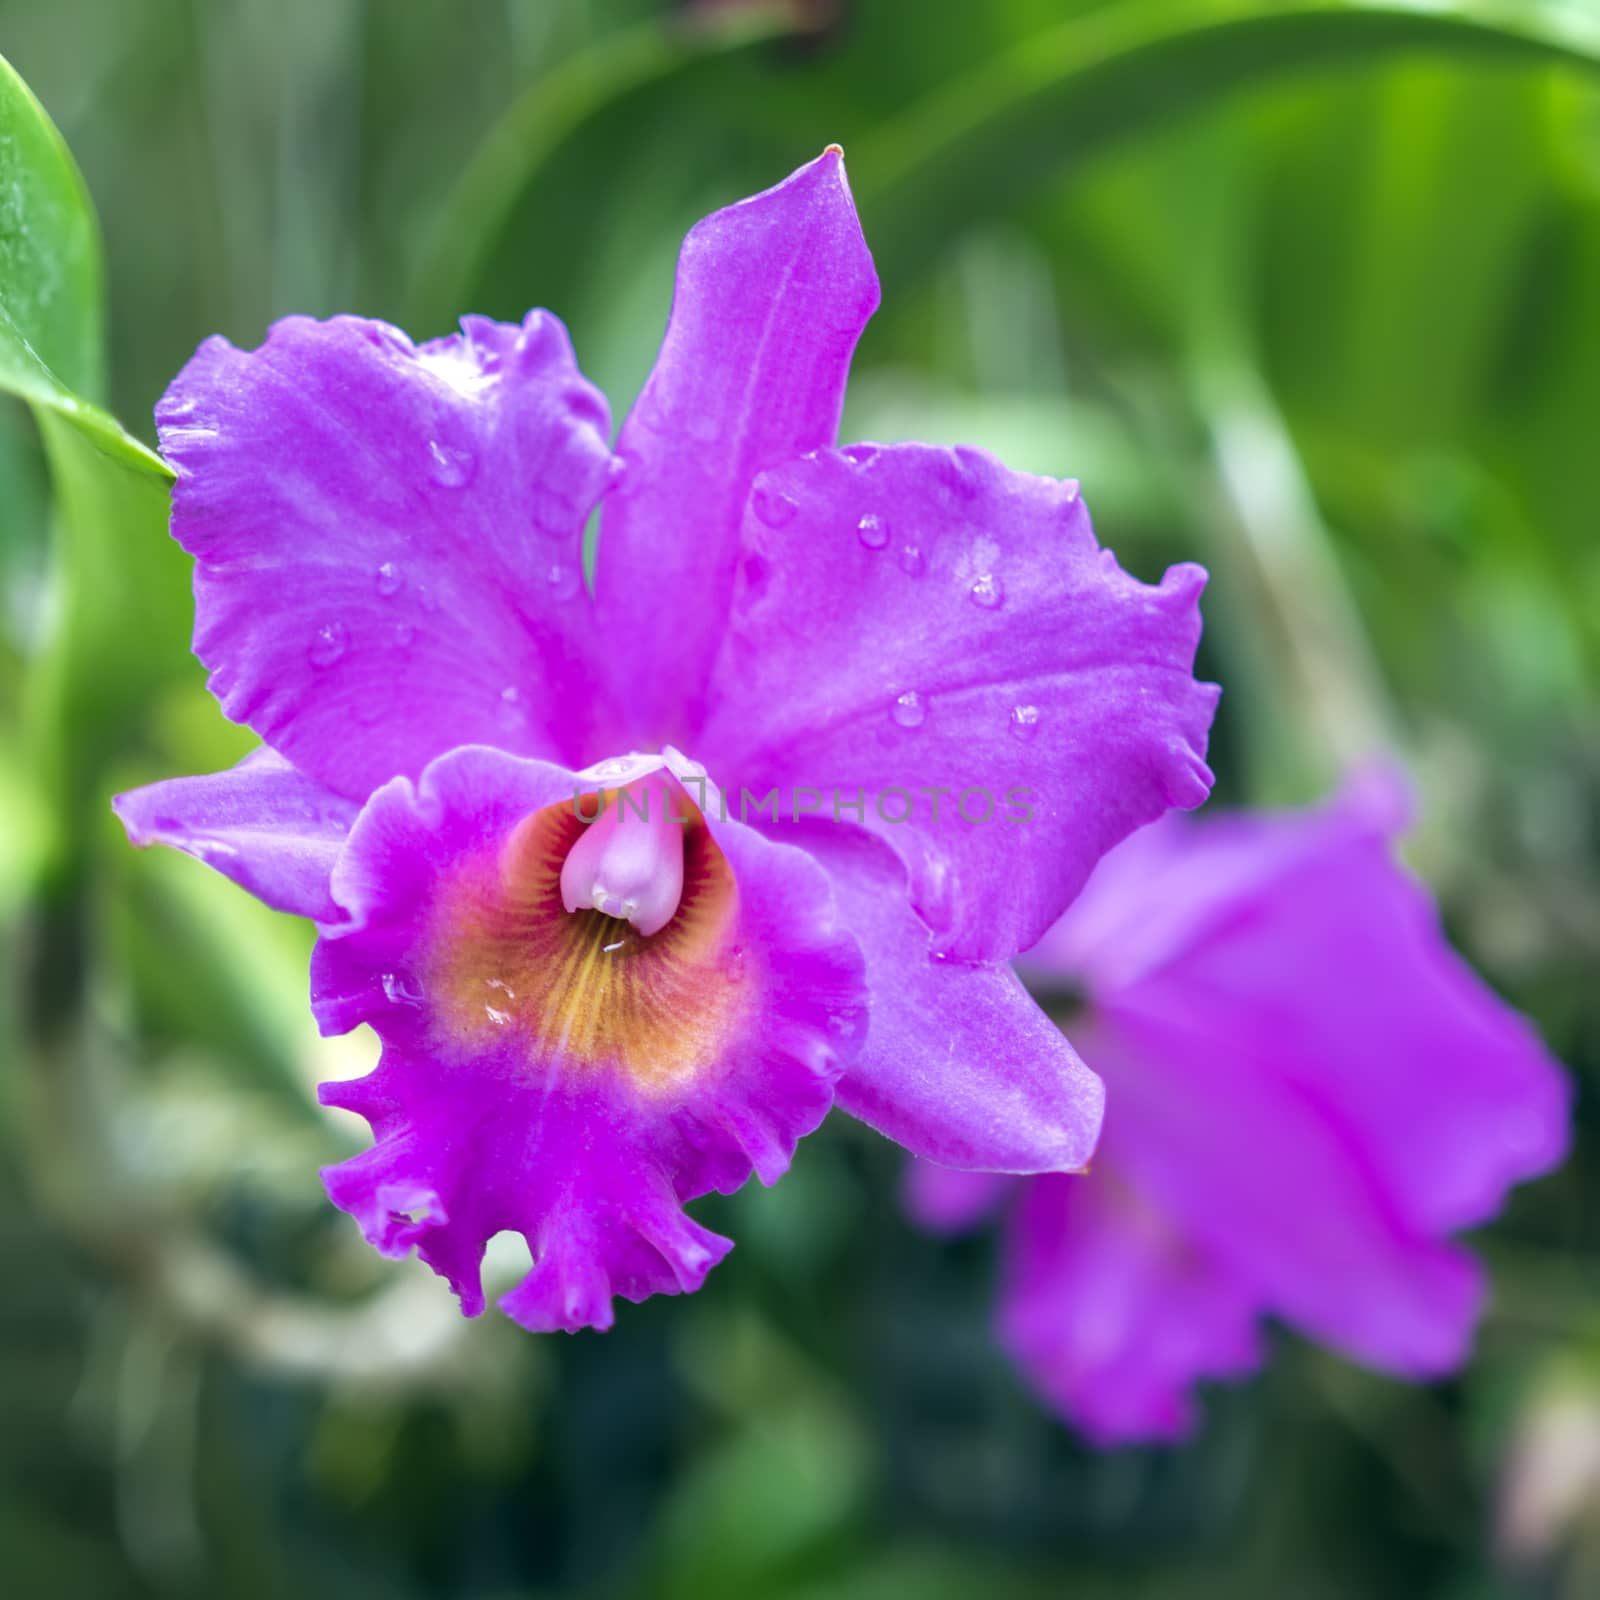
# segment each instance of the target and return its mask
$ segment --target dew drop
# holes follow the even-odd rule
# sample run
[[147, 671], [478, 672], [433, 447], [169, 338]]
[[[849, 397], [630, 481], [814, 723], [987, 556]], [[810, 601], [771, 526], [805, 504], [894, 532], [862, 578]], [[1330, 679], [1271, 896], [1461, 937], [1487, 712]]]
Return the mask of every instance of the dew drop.
[[393, 635], [396, 645], [403, 650], [408, 650], [414, 642], [415, 636], [415, 627], [409, 623], [400, 623], [395, 626]]
[[419, 1007], [423, 1004], [424, 996], [421, 989], [403, 975], [392, 972], [387, 972], [382, 975], [381, 982], [386, 999], [392, 1004]]
[[907, 544], [900, 551], [899, 564], [902, 571], [912, 577], [920, 577], [926, 572], [926, 560], [919, 547], [914, 544]]
[[510, 1023], [511, 1017], [509, 1013], [486, 1003], [483, 1008], [486, 1016], [492, 1023], [499, 1027], [504, 1027]]
[[970, 590], [970, 596], [974, 603], [986, 609], [996, 609], [1001, 605], [1003, 598], [1003, 588], [999, 579], [991, 573], [983, 573], [973, 583]]
[[429, 450], [431, 459], [430, 474], [436, 482], [445, 487], [460, 487], [467, 482], [473, 471], [474, 459], [470, 452], [445, 445], [438, 441], [430, 441]]
[[875, 514], [869, 513], [860, 518], [857, 527], [859, 541], [865, 547], [872, 550], [879, 550], [885, 547], [889, 538], [889, 530], [883, 519]]
[[786, 495], [765, 486], [760, 486], [753, 492], [752, 503], [756, 516], [770, 528], [779, 529], [789, 524], [794, 518], [797, 508], [795, 502]]
[[728, 953], [723, 963], [723, 974], [730, 983], [740, 983], [745, 976], [746, 960], [745, 953], [742, 947], [734, 946]]
[[896, 725], [909, 729], [919, 727], [926, 717], [926, 707], [919, 693], [914, 690], [908, 690], [897, 697], [890, 709], [891, 718]]
[[404, 585], [404, 577], [394, 562], [386, 561], [378, 567], [375, 577], [376, 590], [380, 597], [390, 598], [397, 594]]
[[1016, 705], [1011, 711], [1009, 721], [1009, 729], [1012, 735], [1021, 742], [1030, 742], [1037, 734], [1040, 715], [1038, 708], [1032, 705]]
[[218, 429], [199, 425], [179, 427], [167, 425], [161, 429], [161, 442], [163, 449], [170, 451], [196, 444], [204, 444], [218, 437]]
[[546, 583], [552, 598], [558, 601], [570, 600], [577, 592], [580, 585], [580, 578], [577, 569], [561, 563], [553, 563], [548, 569], [546, 575]]
[[314, 667], [325, 668], [333, 665], [344, 655], [348, 645], [348, 633], [344, 625], [336, 621], [324, 625], [315, 634], [308, 651], [309, 660]]

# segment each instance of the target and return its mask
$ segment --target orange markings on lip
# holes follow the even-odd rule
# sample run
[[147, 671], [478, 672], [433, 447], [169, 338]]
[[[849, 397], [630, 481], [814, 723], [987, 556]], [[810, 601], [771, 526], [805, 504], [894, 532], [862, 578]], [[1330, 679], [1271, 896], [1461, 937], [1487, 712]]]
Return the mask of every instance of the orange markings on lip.
[[[685, 799], [691, 815], [684, 834], [684, 886], [679, 908], [669, 923], [653, 936], [643, 936], [626, 921], [592, 910], [567, 913], [561, 900], [560, 873], [567, 854], [585, 829], [567, 801], [526, 816], [498, 850], [471, 861], [443, 890], [428, 933], [424, 978], [445, 1043], [480, 1051], [516, 1036], [533, 1063], [620, 1067], [642, 1088], [666, 1092], [709, 1063], [751, 1002], [734, 942], [739, 897], [732, 871], [697, 809]], [[584, 817], [597, 813], [596, 795], [581, 799]]]

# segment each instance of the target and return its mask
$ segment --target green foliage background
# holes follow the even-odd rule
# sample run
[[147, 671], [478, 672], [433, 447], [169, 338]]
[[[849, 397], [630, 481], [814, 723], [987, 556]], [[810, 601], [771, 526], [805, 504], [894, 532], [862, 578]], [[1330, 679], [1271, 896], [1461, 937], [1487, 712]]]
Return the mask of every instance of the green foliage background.
[[[0, 1009], [0, 1569], [13, 1596], [530, 1600], [537, 1595], [806, 1600], [1584, 1596], [1600, 1584], [1600, 1178], [1589, 1079], [1600, 1066], [1600, 722], [1600, 7], [1595, 0], [851, 0], [671, 7], [643, 0], [0, 0], [0, 48], [48, 110], [0, 76], [0, 391], [0, 659], [0, 899], [8, 974]], [[105, 800], [134, 781], [225, 764], [249, 744], [215, 713], [189, 655], [187, 565], [164, 537], [166, 471], [148, 449], [153, 400], [206, 333], [253, 345], [276, 314], [360, 310], [432, 336], [463, 312], [553, 307], [620, 411], [647, 370], [666, 312], [677, 240], [698, 215], [774, 181], [830, 141], [842, 142], [885, 295], [860, 357], [846, 434], [983, 443], [1023, 468], [1082, 477], [1102, 535], [1141, 576], [1191, 556], [1213, 567], [1204, 668], [1227, 686], [1215, 744], [1220, 804], [1305, 800], [1379, 744], [1404, 752], [1426, 801], [1413, 851], [1464, 950], [1539, 1023], [1580, 1083], [1578, 1152], [1481, 1241], [1498, 1285], [1473, 1368], [1457, 1383], [1415, 1390], [1367, 1375], [1286, 1335], [1261, 1381], [1210, 1397], [1207, 1428], [1184, 1450], [1093, 1455], [1035, 1409], [986, 1339], [991, 1247], [925, 1241], [898, 1218], [894, 1152], [848, 1124], [809, 1140], [784, 1184], [698, 1208], [740, 1244], [698, 1297], [626, 1308], [610, 1336], [532, 1339], [493, 1317], [469, 1326], [422, 1267], [379, 1263], [324, 1201], [313, 1170], [357, 1143], [311, 1101], [316, 1077], [361, 1069], [366, 1043], [316, 1041], [303, 1003], [308, 935], [184, 859], [127, 850]]]

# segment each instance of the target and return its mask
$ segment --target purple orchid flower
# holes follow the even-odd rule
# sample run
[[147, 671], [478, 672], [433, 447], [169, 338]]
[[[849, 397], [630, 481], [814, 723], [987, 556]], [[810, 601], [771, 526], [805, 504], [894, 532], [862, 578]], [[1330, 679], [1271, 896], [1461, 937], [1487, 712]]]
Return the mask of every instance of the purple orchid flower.
[[[281, 320], [253, 353], [208, 339], [157, 407], [162, 448], [176, 469], [172, 533], [196, 559], [196, 648], [225, 714], [256, 731], [264, 747], [230, 772], [158, 783], [115, 802], [132, 840], [187, 850], [276, 908], [318, 921], [311, 1004], [325, 1033], [371, 1023], [384, 1048], [373, 1074], [320, 1092], [371, 1123], [375, 1145], [324, 1174], [330, 1194], [387, 1256], [417, 1250], [477, 1313], [484, 1242], [501, 1229], [525, 1235], [535, 1266], [501, 1305], [531, 1330], [610, 1325], [613, 1298], [693, 1290], [731, 1245], [683, 1215], [694, 1196], [776, 1178], [834, 1100], [912, 1151], [950, 1165], [1032, 1172], [1082, 1167], [1098, 1136], [1103, 1090], [1004, 963], [1049, 928], [1105, 849], [1170, 807], [1198, 805], [1211, 784], [1202, 756], [1216, 691], [1192, 679], [1202, 572], [1180, 566], [1154, 588], [1129, 579], [1097, 545], [1076, 485], [1012, 473], [983, 453], [908, 445], [834, 447], [847, 367], [878, 290], [836, 148], [773, 189], [710, 217], [687, 236], [660, 358], [611, 450], [606, 401], [579, 373], [562, 325], [540, 310], [516, 327], [465, 317], [461, 334], [417, 345], [389, 325], [353, 318]], [[582, 532], [605, 498], [594, 596], [582, 581]]]
[[1261, 1318], [1275, 1314], [1364, 1364], [1409, 1377], [1440, 1375], [1464, 1362], [1485, 1291], [1481, 1268], [1448, 1236], [1493, 1217], [1511, 1185], [1555, 1167], [1568, 1142], [1568, 1083], [1528, 1025], [1500, 1001], [1444, 943], [1430, 897], [1395, 861], [1392, 844], [1408, 818], [1404, 788], [1391, 773], [1370, 771], [1323, 810], [1156, 824], [1108, 855], [1070, 911], [1026, 960], [1042, 994], [1072, 983], [1083, 1000], [1072, 1035], [1109, 1084], [1112, 1110], [1091, 1175], [1018, 1180], [915, 1163], [908, 1173], [907, 1202], [918, 1220], [940, 1232], [965, 1229], [1004, 1204], [1007, 1241], [998, 1319], [1000, 1340], [1047, 1402], [1099, 1444], [1180, 1437], [1193, 1427], [1196, 1380], [1238, 1378], [1262, 1363]]

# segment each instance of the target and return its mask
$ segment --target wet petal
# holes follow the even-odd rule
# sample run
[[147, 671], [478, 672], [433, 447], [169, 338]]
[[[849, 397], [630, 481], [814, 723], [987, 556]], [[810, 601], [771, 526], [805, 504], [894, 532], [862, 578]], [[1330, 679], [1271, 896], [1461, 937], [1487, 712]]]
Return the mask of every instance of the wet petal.
[[475, 739], [518, 752], [583, 760], [596, 707], [585, 676], [591, 630], [581, 570], [581, 528], [607, 483], [609, 418], [603, 397], [578, 374], [564, 328], [545, 312], [533, 312], [519, 329], [469, 317], [462, 334], [415, 347], [398, 329], [353, 317], [281, 320], [255, 352], [210, 338], [179, 375], [156, 410], [163, 452], [176, 470], [172, 533], [197, 560], [195, 646], [228, 717], [247, 724], [312, 778], [358, 801], [394, 774], [415, 775], [430, 758]]
[[878, 300], [877, 284], [837, 149], [831, 149], [774, 188], [711, 215], [690, 231], [682, 248], [669, 326], [653, 371], [621, 431], [617, 448], [625, 465], [618, 490], [605, 511], [596, 578], [598, 613], [617, 654], [633, 739], [643, 742], [686, 741], [700, 718], [702, 694], [732, 593], [741, 514], [757, 472], [787, 458], [834, 442], [851, 354]]
[[1132, 580], [1097, 545], [1075, 486], [1011, 472], [983, 453], [906, 445], [826, 451], [763, 475], [744, 521], [744, 566], [714, 684], [715, 701], [696, 748], [725, 776], [759, 796], [769, 786], [811, 786], [865, 809], [864, 819], [907, 863], [914, 903], [942, 952], [967, 960], [1006, 959], [1044, 934], [1109, 847], [1168, 808], [1199, 805], [1212, 782], [1202, 757], [1216, 692], [1191, 677], [1202, 572], [1174, 567], [1157, 588]]
[[225, 772], [166, 780], [116, 796], [111, 804], [135, 846], [165, 844], [205, 862], [273, 908], [322, 921], [336, 921], [342, 914], [331, 900], [328, 884], [333, 865], [359, 808], [307, 777], [274, 752], [263, 748]]
[[843, 922], [860, 945], [866, 961], [872, 1008], [866, 1039], [837, 1089], [840, 1106], [916, 1154], [949, 1167], [1021, 1173], [1079, 1169], [1091, 1158], [1104, 1106], [1104, 1088], [1006, 965], [969, 965], [932, 959], [926, 929], [910, 909], [903, 866], [875, 837], [849, 826], [824, 826], [797, 833], [829, 871]]
[[826, 1115], [835, 1078], [865, 1025], [859, 954], [836, 924], [824, 874], [801, 852], [768, 842], [746, 827], [706, 823], [684, 795], [683, 897], [674, 917], [654, 936], [596, 910], [568, 912], [561, 901], [561, 866], [584, 832], [575, 800], [589, 785], [552, 765], [469, 748], [433, 763], [415, 788], [404, 779], [384, 786], [363, 811], [334, 875], [334, 894], [353, 920], [319, 944], [313, 967], [313, 1005], [325, 1032], [371, 1022], [385, 1046], [378, 1069], [364, 1081], [324, 1085], [324, 1101], [360, 1112], [373, 1125], [374, 1148], [325, 1174], [330, 1194], [381, 1251], [399, 1256], [413, 1248], [452, 1283], [469, 1315], [482, 1308], [478, 1269], [486, 1240], [504, 1228], [524, 1234], [536, 1264], [502, 1308], [531, 1329], [610, 1325], [613, 1299], [693, 1290], [730, 1245], [682, 1215], [682, 1202], [713, 1189], [731, 1193], [753, 1172], [769, 1184], [785, 1171], [797, 1140]]

